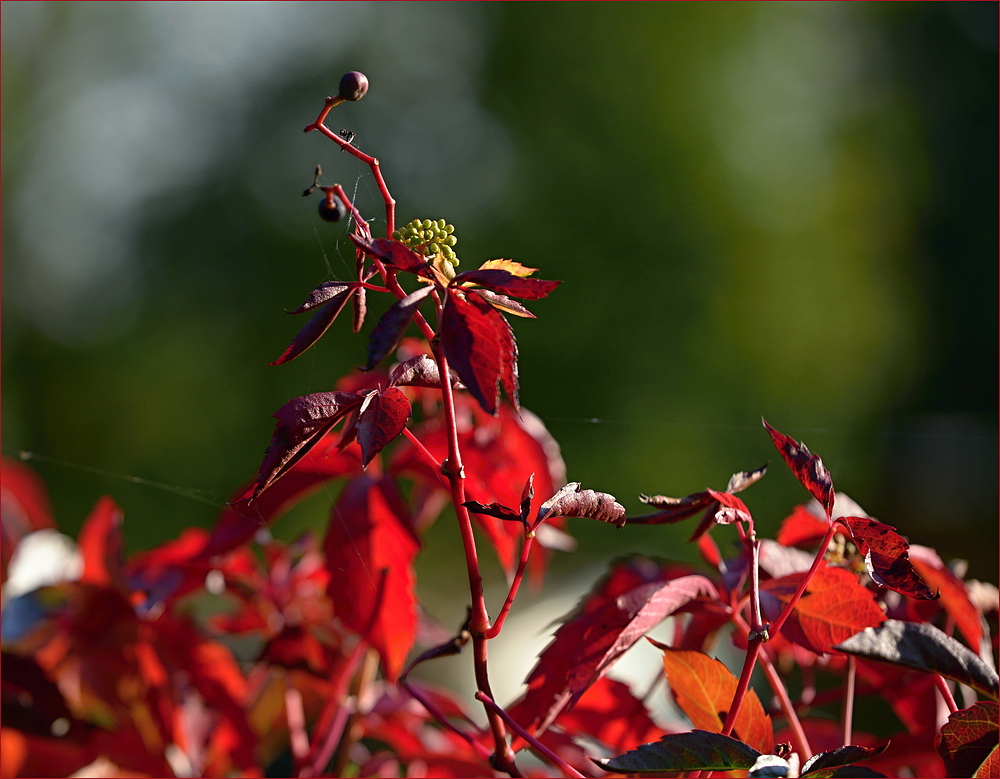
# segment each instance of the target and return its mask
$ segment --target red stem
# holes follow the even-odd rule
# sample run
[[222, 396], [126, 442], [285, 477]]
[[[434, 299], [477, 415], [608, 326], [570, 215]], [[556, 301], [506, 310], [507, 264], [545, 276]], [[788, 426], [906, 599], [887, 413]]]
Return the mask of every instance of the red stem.
[[441, 471], [442, 464], [436, 460], [432, 454], [412, 432], [409, 428], [403, 427], [403, 434], [410, 442], [414, 447], [417, 452], [434, 470], [438, 475], [443, 485], [446, 489], [450, 489], [450, 483], [448, 479]]
[[401, 686], [415, 699], [444, 727], [467, 741], [481, 759], [488, 762], [493, 754], [484, 745], [467, 733], [463, 731], [450, 722], [443, 713], [419, 692], [406, 680], [401, 677], [399, 681]]
[[534, 533], [525, 536], [522, 544], [520, 560], [506, 599], [493, 625], [485, 632], [484, 637], [488, 639], [495, 638], [500, 632], [504, 622], [511, 608], [523, 578], [534, 538]]
[[841, 714], [843, 746], [849, 746], [852, 740], [853, 712], [855, 693], [856, 671], [856, 662], [854, 656], [848, 656], [844, 688], [844, 697]]
[[933, 674], [934, 678], [935, 684], [940, 694], [941, 694], [951, 713], [958, 711], [958, 707], [954, 697], [946, 679], [938, 674]]
[[343, 100], [338, 97], [334, 98], [328, 97], [325, 105], [315, 121], [304, 128], [304, 132], [318, 130], [354, 156], [362, 161], [370, 167], [381, 192], [386, 209], [387, 237], [391, 237], [394, 228], [395, 201], [392, 197], [386, 185], [380, 169], [380, 164], [378, 159], [364, 153], [332, 131], [323, 124], [331, 108]]
[[483, 702], [488, 711], [492, 711], [504, 720], [509, 726], [514, 731], [534, 749], [545, 757], [570, 777], [583, 779], [584, 775], [578, 771], [528, 733], [515, 721], [488, 695], [480, 691], [475, 694], [476, 699]]
[[770, 625], [768, 629], [771, 634], [776, 635], [789, 616], [804, 592], [819, 566], [823, 560], [830, 543], [837, 530], [837, 526], [835, 522], [829, 528], [810, 568], [801, 581], [799, 586], [789, 602], [788, 602], [775, 622]]

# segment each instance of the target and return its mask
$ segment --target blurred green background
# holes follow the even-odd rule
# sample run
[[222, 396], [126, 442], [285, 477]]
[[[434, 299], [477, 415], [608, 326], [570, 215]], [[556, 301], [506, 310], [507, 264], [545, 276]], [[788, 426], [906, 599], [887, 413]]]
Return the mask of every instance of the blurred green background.
[[[363, 70], [372, 84], [363, 102], [336, 107], [327, 124], [356, 131], [358, 147], [379, 157], [402, 224], [416, 216], [455, 222], [464, 269], [498, 256], [516, 259], [566, 283], [550, 298], [532, 305], [538, 320], [514, 322], [521, 353], [522, 399], [560, 441], [571, 479], [614, 494], [635, 513], [638, 493], [677, 495], [724, 486], [731, 473], [771, 461], [771, 473], [744, 496], [766, 534], [807, 495], [781, 463], [759, 421], [761, 416], [823, 456], [837, 488], [917, 542], [971, 561], [970, 576], [997, 580], [997, 3], [413, 3], [3, 3], [3, 448], [36, 453], [62, 530], [74, 535], [98, 495], [109, 493], [124, 507], [131, 551], [172, 538], [186, 525], [210, 526], [228, 495], [255, 471], [272, 431], [271, 413], [291, 397], [328, 389], [343, 372], [363, 361], [366, 339], [339, 321], [316, 347], [292, 364], [268, 368], [303, 323], [283, 314], [323, 280], [350, 277], [353, 255], [343, 227], [319, 221], [315, 199], [301, 196], [319, 162], [377, 224], [384, 214], [369, 170], [316, 133], [302, 134], [347, 69]], [[612, 529], [576, 521], [579, 551], [556, 559], [555, 580], [629, 550], [689, 558], [688, 527]], [[466, 574], [440, 562], [460, 548], [452, 523], [437, 524], [421, 561], [422, 587], [452, 589]], [[330, 496], [320, 495], [277, 526], [278, 535], [322, 527]], [[463, 612], [458, 601], [437, 614], [448, 622]]]

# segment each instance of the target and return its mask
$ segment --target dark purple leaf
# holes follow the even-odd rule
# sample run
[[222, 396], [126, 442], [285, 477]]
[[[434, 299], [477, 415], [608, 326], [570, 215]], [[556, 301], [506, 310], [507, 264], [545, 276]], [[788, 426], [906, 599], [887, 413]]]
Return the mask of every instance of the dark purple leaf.
[[279, 419], [253, 488], [252, 497], [256, 497], [267, 487], [287, 471], [306, 454], [319, 439], [345, 415], [359, 406], [364, 398], [353, 393], [345, 392], [326, 392], [312, 394], [293, 399], [280, 408], [273, 416]]
[[351, 295], [359, 286], [355, 284], [343, 284], [331, 282], [323, 285], [312, 292], [306, 302], [297, 309], [288, 313], [298, 313], [322, 305], [286, 349], [283, 354], [268, 365], [278, 365], [288, 362], [301, 354], [316, 342], [326, 331], [343, 309]]
[[391, 387], [383, 391], [373, 391], [365, 400], [360, 409], [357, 426], [357, 437], [362, 450], [362, 463], [365, 468], [381, 450], [401, 433], [410, 414], [411, 408], [409, 401], [400, 389]]
[[870, 748], [860, 746], [848, 745], [826, 752], [817, 753], [802, 766], [800, 776], [818, 779], [839, 776], [885, 776], [869, 769], [860, 769], [869, 773], [837, 773], [837, 769], [848, 766], [854, 763], [872, 758], [885, 751], [886, 745]]
[[729, 736], [702, 730], [694, 730], [687, 732], [666, 734], [659, 741], [641, 745], [635, 749], [613, 758], [593, 760], [602, 769], [607, 772], [633, 774], [690, 771], [745, 771], [754, 766], [761, 753], [743, 742]]
[[518, 348], [510, 323], [503, 316], [499, 314], [497, 328], [501, 351], [501, 383], [516, 412], [520, 410], [519, 401]]
[[531, 502], [534, 496], [534, 490], [533, 486], [534, 478], [534, 472], [528, 478], [522, 491], [521, 500], [519, 505], [520, 511], [520, 516], [527, 526], [528, 517], [531, 509]]
[[831, 518], [835, 497], [831, 475], [818, 455], [813, 455], [805, 445], [778, 431], [762, 419], [763, 423], [780, 454], [798, 479], [820, 503], [824, 507], [828, 520]]
[[504, 520], [524, 523], [519, 513], [508, 507], [495, 502], [488, 504], [483, 504], [477, 501], [467, 501], [461, 505], [466, 507], [469, 511], [473, 513], [495, 517]]
[[[421, 354], [407, 360], [395, 366], [390, 372], [389, 378], [390, 386], [411, 386], [437, 389], [441, 387], [440, 374], [437, 362], [431, 357]], [[453, 388], [460, 388], [464, 386], [453, 373], [451, 383]]]
[[833, 647], [848, 654], [942, 675], [980, 691], [996, 701], [1000, 690], [1000, 681], [996, 672], [977, 655], [960, 643], [929, 623], [915, 623], [889, 619], [877, 628], [867, 628]]
[[432, 272], [425, 258], [400, 242], [387, 239], [372, 239], [360, 236], [355, 233], [350, 235], [351, 240], [361, 249], [370, 255], [377, 258], [387, 265], [395, 269], [407, 271], [425, 278], [432, 278]]
[[870, 518], [860, 517], [843, 517], [838, 520], [848, 527], [860, 552], [865, 555], [865, 564], [870, 576], [877, 584], [918, 599], [929, 600], [935, 599], [939, 596], [931, 591], [916, 572], [909, 560], [908, 543], [891, 526]]
[[455, 286], [463, 284], [474, 284], [488, 289], [500, 294], [525, 299], [537, 299], [545, 297], [563, 282], [557, 281], [550, 281], [521, 277], [501, 269], [480, 269], [459, 273], [452, 280], [450, 285]]
[[423, 286], [395, 303], [386, 311], [370, 334], [368, 345], [368, 361], [362, 370], [367, 371], [371, 370], [394, 349], [413, 318], [420, 304], [433, 290], [433, 286]]
[[935, 739], [935, 746], [945, 763], [948, 776], [996, 776], [998, 759], [998, 728], [1000, 721], [997, 703], [990, 701], [979, 701], [969, 708], [953, 712]]
[[610, 494], [580, 489], [580, 483], [573, 482], [564, 486], [554, 495], [540, 506], [535, 525], [539, 524], [547, 519], [558, 517], [574, 517], [595, 519], [622, 527], [626, 521], [626, 511]]

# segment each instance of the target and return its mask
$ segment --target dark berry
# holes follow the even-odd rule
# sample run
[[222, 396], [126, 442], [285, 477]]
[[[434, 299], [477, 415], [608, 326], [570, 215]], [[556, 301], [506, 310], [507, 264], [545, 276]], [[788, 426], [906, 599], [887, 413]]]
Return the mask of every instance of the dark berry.
[[324, 220], [330, 222], [336, 222], [342, 219], [346, 214], [346, 208], [340, 199], [330, 193], [329, 195], [320, 201], [318, 209], [320, 217]]
[[355, 101], [360, 99], [366, 94], [369, 85], [367, 77], [364, 74], [357, 71], [351, 71], [344, 74], [340, 82], [339, 89], [339, 96], [345, 100], [350, 101]]

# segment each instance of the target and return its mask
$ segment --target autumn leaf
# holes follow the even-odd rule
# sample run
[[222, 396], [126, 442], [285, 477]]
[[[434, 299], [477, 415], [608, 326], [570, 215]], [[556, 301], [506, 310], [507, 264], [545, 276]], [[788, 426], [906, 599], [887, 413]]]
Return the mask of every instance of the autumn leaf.
[[466, 271], [458, 274], [451, 281], [451, 286], [472, 285], [484, 287], [494, 292], [507, 296], [531, 300], [545, 297], [563, 282], [557, 281], [550, 281], [528, 278], [514, 274], [505, 269], [495, 268]]
[[997, 703], [992, 701], [979, 701], [972, 706], [952, 713], [935, 739], [935, 746], [945, 762], [949, 776], [969, 776], [982, 777], [997, 776], [1000, 765], [998, 730], [1000, 723]]
[[354, 393], [333, 391], [312, 394], [293, 399], [280, 408], [274, 415], [278, 422], [258, 474], [251, 497], [256, 498], [265, 489], [289, 470], [300, 459], [344, 416], [363, 402], [363, 397]]
[[[717, 733], [721, 732], [738, 686], [738, 680], [722, 662], [700, 651], [675, 649], [650, 639], [646, 639], [662, 651], [665, 674], [678, 707], [688, 716], [695, 728]], [[774, 746], [773, 727], [755, 692], [751, 689], [747, 694], [737, 716], [733, 736], [764, 753], [770, 752]]]
[[99, 586], [116, 588], [123, 592], [127, 591], [122, 573], [124, 542], [121, 530], [123, 519], [123, 512], [111, 497], [105, 496], [99, 499], [81, 528], [78, 543], [83, 556], [83, 570], [79, 581]]
[[409, 272], [424, 278], [433, 279], [433, 274], [425, 258], [402, 243], [398, 241], [380, 238], [372, 239], [353, 233], [349, 236], [356, 246], [371, 256], [375, 257], [392, 268]]
[[319, 306], [323, 306], [310, 320], [281, 355], [268, 365], [278, 365], [288, 362], [302, 354], [322, 336], [341, 312], [350, 298], [360, 288], [357, 283], [326, 282], [315, 289], [301, 306], [287, 313], [295, 314], [314, 309]]
[[330, 576], [328, 590], [336, 617], [380, 652], [386, 677], [395, 680], [413, 643], [417, 624], [416, 580], [413, 565], [419, 547], [401, 498], [393, 484], [384, 480], [377, 481], [366, 475], [359, 475], [347, 483], [333, 508], [324, 545]]
[[571, 708], [589, 687], [606, 673], [624, 652], [653, 627], [696, 598], [715, 598], [719, 595], [711, 582], [703, 576], [689, 575], [665, 581], [646, 582], [618, 595], [607, 586], [616, 579], [605, 579], [598, 586], [564, 622], [542, 654], [527, 680], [528, 689], [524, 697], [512, 708], [511, 713], [522, 725], [544, 732], [564, 708]]
[[804, 444], [776, 430], [762, 418], [762, 422], [779, 452], [797, 478], [825, 509], [827, 518], [831, 519], [835, 496], [832, 478], [819, 456], [812, 454]]
[[969, 646], [975, 651], [979, 650], [984, 639], [983, 615], [971, 601], [967, 585], [953, 573], [940, 559], [934, 551], [926, 547], [911, 545], [909, 549], [909, 560], [922, 580], [940, 594], [940, 606], [955, 622], [956, 626], [965, 638]]
[[488, 413], [495, 414], [499, 400], [499, 388], [502, 376], [509, 393], [511, 383], [516, 392], [516, 354], [513, 337], [508, 324], [498, 311], [472, 291], [463, 298], [460, 294], [449, 294], [442, 313], [440, 332], [440, 343], [449, 363], [473, 396]]
[[905, 539], [897, 533], [893, 527], [868, 517], [843, 517], [838, 520], [849, 528], [853, 539], [861, 553], [865, 555], [865, 564], [871, 578], [878, 584], [914, 598], [930, 600], [940, 597], [930, 590], [917, 574], [909, 560], [909, 547]]
[[733, 771], [750, 769], [760, 756], [760, 752], [735, 738], [702, 730], [693, 730], [689, 732], [663, 735], [659, 741], [641, 745], [636, 749], [611, 759], [595, 759], [595, 763], [606, 772], [636, 774], [687, 771]]
[[549, 518], [562, 517], [570, 517], [589, 518], [615, 525], [620, 528], [626, 523], [626, 511], [610, 494], [580, 489], [580, 482], [571, 482], [563, 487], [539, 508], [535, 526]]
[[361, 404], [357, 424], [357, 436], [362, 452], [362, 467], [367, 467], [376, 454], [401, 433], [410, 414], [411, 408], [409, 401], [400, 389], [391, 387], [385, 390], [372, 391]]
[[368, 357], [367, 362], [362, 370], [369, 371], [385, 358], [396, 346], [412, 320], [421, 302], [435, 289], [431, 286], [424, 286], [394, 303], [383, 315], [370, 334], [367, 349]]
[[[791, 615], [781, 628], [782, 634], [789, 640], [818, 654], [830, 652], [836, 645], [865, 628], [880, 625], [885, 616], [876, 603], [872, 592], [858, 583], [856, 576], [846, 569], [821, 564], [810, 579], [805, 592], [796, 604]], [[768, 620], [775, 621], [794, 594], [806, 573], [796, 573], [763, 582], [760, 588], [761, 606]]]
[[[390, 386], [410, 386], [430, 388], [441, 388], [441, 378], [437, 362], [429, 356], [420, 354], [397, 365], [390, 371], [389, 378]], [[451, 374], [451, 383], [453, 388], [458, 388], [463, 386], [454, 374]]]

